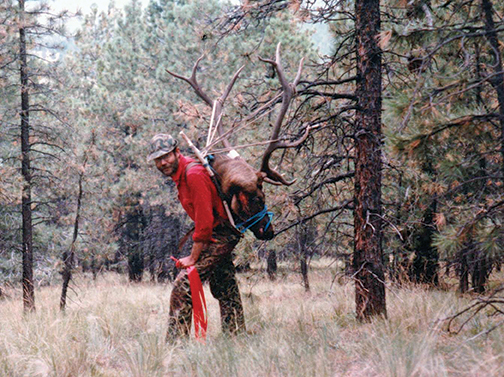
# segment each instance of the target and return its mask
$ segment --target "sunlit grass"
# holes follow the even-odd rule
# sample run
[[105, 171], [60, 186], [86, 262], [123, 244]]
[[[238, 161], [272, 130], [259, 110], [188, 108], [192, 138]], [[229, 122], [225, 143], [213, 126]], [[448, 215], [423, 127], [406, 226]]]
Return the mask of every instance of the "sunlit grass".
[[[440, 320], [466, 306], [471, 297], [460, 297], [452, 291], [428, 290], [417, 287], [389, 287], [387, 294], [388, 319], [378, 318], [364, 325], [355, 321], [353, 284], [343, 279], [335, 279], [338, 268], [319, 261], [313, 264], [310, 274], [311, 292], [305, 292], [298, 274], [284, 273], [273, 283], [260, 271], [239, 275], [249, 333], [232, 338], [221, 335], [217, 303], [206, 289], [210, 317], [208, 338], [205, 345], [192, 339], [174, 344], [164, 343], [170, 291], [170, 285], [128, 284], [125, 278], [112, 273], [99, 276], [96, 282], [84, 276], [77, 277], [66, 314], [60, 313], [58, 308], [60, 288], [56, 286], [42, 288], [36, 291], [37, 313], [23, 315], [19, 291], [8, 291], [10, 297], [0, 302], [0, 376], [323, 376], [504, 376], [504, 330], [499, 328], [488, 335], [473, 337], [497, 322], [483, 314], [468, 324], [459, 335], [450, 335], [445, 331], [446, 323]], [[286, 272], [290, 266], [282, 265], [282, 269]]]

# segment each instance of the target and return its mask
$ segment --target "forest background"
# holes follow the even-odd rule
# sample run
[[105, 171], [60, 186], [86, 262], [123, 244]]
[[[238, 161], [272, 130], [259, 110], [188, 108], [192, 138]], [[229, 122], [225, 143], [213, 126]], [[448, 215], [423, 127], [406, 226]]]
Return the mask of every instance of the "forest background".
[[[151, 136], [159, 132], [177, 134], [182, 130], [203, 145], [211, 115], [186, 84], [169, 76], [165, 69], [188, 75], [196, 59], [205, 54], [197, 74], [206, 91], [218, 95], [240, 65], [247, 65], [226, 106], [225, 123], [240, 122], [279, 92], [278, 77], [258, 57], [273, 58], [278, 41], [282, 43], [282, 57], [287, 75], [294, 78], [300, 58], [306, 58], [302, 78], [282, 132], [284, 140], [295, 140], [311, 127], [309, 137], [301, 145], [274, 156], [286, 177], [298, 179], [292, 187], [266, 187], [267, 205], [275, 213], [274, 222], [278, 237], [264, 244], [247, 235], [237, 249], [237, 264], [242, 271], [256, 270], [260, 260], [267, 261], [271, 279], [276, 278], [274, 266], [285, 262], [301, 273], [303, 290], [310, 291], [310, 264], [328, 260], [329, 281], [343, 276], [352, 281], [358, 272], [352, 264], [355, 236], [356, 144], [368, 131], [359, 127], [358, 62], [359, 39], [354, 1], [245, 1], [237, 5], [214, 1], [150, 1], [144, 6], [136, 0], [121, 9], [111, 4], [104, 13], [95, 8], [84, 16], [76, 34], [66, 27], [75, 16], [66, 11], [54, 12], [45, 3], [3, 0], [0, 10], [0, 268], [0, 297], [13, 300], [32, 268], [31, 286], [38, 289], [69, 279], [74, 272], [95, 277], [109, 270], [127, 274], [129, 281], [170, 282], [175, 271], [169, 255], [179, 256], [178, 242], [191, 225], [177, 202], [173, 183], [163, 179], [145, 160]], [[382, 103], [381, 128], [374, 141], [380, 160], [379, 212], [364, 221], [379, 234], [377, 254], [386, 285], [421, 284], [451, 291], [498, 294], [503, 291], [500, 270], [503, 258], [504, 86], [502, 59], [503, 5], [489, 1], [381, 1], [381, 29], [373, 37], [379, 49], [382, 90], [376, 93]], [[276, 112], [274, 108], [230, 138], [235, 146], [265, 141]], [[325, 49], [317, 49], [309, 24], [327, 27]], [[257, 164], [263, 145], [238, 150], [250, 164]], [[23, 290], [25, 310], [35, 309], [34, 293]], [[491, 321], [483, 332], [495, 327]]]

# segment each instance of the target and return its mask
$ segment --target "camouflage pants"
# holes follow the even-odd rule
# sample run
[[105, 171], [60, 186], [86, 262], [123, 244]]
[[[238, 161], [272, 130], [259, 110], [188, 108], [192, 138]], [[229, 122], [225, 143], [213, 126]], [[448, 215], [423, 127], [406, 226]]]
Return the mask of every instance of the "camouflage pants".
[[[195, 267], [199, 274], [202, 282], [208, 281], [212, 295], [219, 301], [222, 331], [229, 334], [245, 331], [244, 313], [236, 278], [235, 269], [232, 259], [232, 251], [241, 238], [228, 230], [216, 230], [212, 236], [217, 241], [210, 244], [201, 253]], [[180, 271], [174, 283], [170, 301], [170, 307], [167, 336], [167, 340], [170, 341], [180, 337], [189, 335], [192, 321], [192, 300], [187, 272], [185, 269]]]

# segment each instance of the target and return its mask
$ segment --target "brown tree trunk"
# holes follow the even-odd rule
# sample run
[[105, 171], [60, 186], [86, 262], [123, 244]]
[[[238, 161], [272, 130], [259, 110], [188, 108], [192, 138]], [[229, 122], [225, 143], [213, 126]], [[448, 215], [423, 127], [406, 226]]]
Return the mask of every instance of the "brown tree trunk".
[[[401, 234], [397, 236], [400, 242], [398, 247], [393, 251], [393, 259], [391, 265], [387, 266], [389, 270], [389, 277], [399, 284], [402, 284], [409, 281], [407, 273], [409, 269], [409, 252], [407, 249], [407, 243], [408, 233], [406, 229]], [[403, 205], [402, 201], [398, 200], [396, 208], [396, 222], [401, 225], [402, 219], [402, 209]], [[398, 184], [399, 189], [403, 188], [402, 179], [402, 172], [399, 177]]]
[[356, 313], [359, 320], [366, 320], [375, 315], [386, 315], [384, 272], [382, 257], [381, 168], [382, 170], [381, 153], [382, 136], [381, 131], [382, 90], [381, 85], [381, 50], [378, 44], [378, 39], [380, 27], [380, 5], [379, 0], [356, 0], [356, 19], [355, 24], [357, 47], [357, 79], [356, 96], [359, 100], [359, 108], [356, 113], [356, 123], [355, 146], [356, 154], [355, 185], [354, 234], [354, 248], [353, 263], [356, 292]]
[[472, 274], [471, 279], [472, 277], [472, 286], [474, 291], [481, 294], [485, 292], [486, 288], [486, 284], [491, 270], [491, 266], [489, 269], [489, 264], [487, 258], [480, 250], [477, 254], [475, 259], [473, 263]]
[[461, 254], [458, 259], [459, 288], [459, 293], [464, 293], [468, 291], [469, 287], [469, 274], [468, 257], [467, 255], [469, 251], [468, 249], [461, 251]]
[[425, 212], [419, 229], [415, 232], [413, 246], [414, 244], [415, 257], [413, 261], [411, 273], [411, 279], [417, 283], [439, 285], [439, 255], [437, 249], [432, 245], [436, 227], [434, 221], [434, 215], [437, 210], [437, 198], [434, 197], [430, 205]]
[[21, 94], [21, 113], [20, 111], [21, 122], [22, 175], [24, 179], [22, 193], [22, 254], [23, 274], [22, 278], [23, 294], [23, 306], [25, 312], [35, 311], [35, 303], [33, 273], [33, 250], [32, 219], [31, 196], [31, 187], [32, 183], [31, 179], [30, 142], [29, 109], [29, 90], [27, 61], [25, 19], [24, 14], [25, 11], [24, 0], [19, 0], [20, 16], [20, 26], [19, 30], [20, 42], [20, 52], [19, 56], [20, 66]]
[[94, 253], [92, 256], [91, 263], [91, 269], [93, 277], [93, 280], [96, 281], [98, 272], [99, 272], [98, 265], [97, 261], [96, 260]]
[[303, 284], [305, 288], [305, 291], [308, 292], [310, 291], [310, 286], [308, 274], [308, 265], [306, 253], [301, 256], [300, 265], [303, 280]]
[[275, 251], [271, 249], [268, 253], [267, 260], [267, 272], [270, 280], [272, 281], [276, 280], [277, 266], [277, 256]]
[[62, 258], [64, 265], [62, 273], [63, 282], [62, 283], [62, 292], [60, 298], [60, 310], [65, 311], [66, 306], [66, 302], [67, 292], [72, 275], [72, 270], [74, 254], [74, 245], [73, 242], [71, 248], [69, 252], [65, 251], [62, 256]]
[[300, 268], [303, 281], [303, 285], [306, 292], [310, 292], [310, 286], [308, 272], [309, 267], [308, 263], [309, 253], [308, 245], [310, 241], [311, 234], [307, 224], [302, 224], [297, 230], [298, 252], [300, 264]]
[[[63, 253], [63, 261], [64, 263], [63, 276], [62, 293], [60, 299], [60, 310], [64, 311], [66, 307], [66, 300], [68, 287], [72, 277], [72, 273], [75, 257], [75, 246], [78, 235], [79, 227], [80, 214], [82, 201], [83, 191], [83, 187], [82, 183], [83, 179], [83, 173], [80, 173], [79, 176], [78, 186], [79, 188], [77, 202], [76, 215], [74, 223], [74, 229], [71, 247], [69, 252]], [[85, 167], [86, 162], [85, 160], [84, 165]]]

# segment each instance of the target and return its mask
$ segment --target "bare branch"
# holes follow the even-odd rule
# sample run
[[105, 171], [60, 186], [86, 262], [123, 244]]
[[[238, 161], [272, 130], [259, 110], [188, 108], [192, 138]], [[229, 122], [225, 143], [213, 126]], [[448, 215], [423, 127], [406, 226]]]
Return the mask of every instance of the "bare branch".
[[300, 196], [296, 196], [294, 199], [294, 204], [297, 205], [305, 198], [309, 196], [315, 192], [315, 191], [324, 186], [329, 184], [333, 184], [343, 180], [348, 179], [354, 177], [354, 171], [352, 171], [347, 173], [339, 175], [338, 176], [329, 178], [318, 184], [310, 188], [310, 190], [306, 193]]
[[293, 227], [297, 225], [308, 221], [320, 215], [337, 211], [342, 211], [347, 209], [351, 209], [350, 203], [351, 204], [353, 200], [354, 199], [349, 199], [345, 201], [340, 205], [330, 208], [322, 210], [308, 216], [304, 217], [301, 219], [276, 232], [275, 237]]

